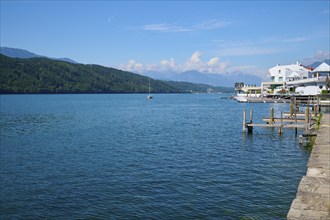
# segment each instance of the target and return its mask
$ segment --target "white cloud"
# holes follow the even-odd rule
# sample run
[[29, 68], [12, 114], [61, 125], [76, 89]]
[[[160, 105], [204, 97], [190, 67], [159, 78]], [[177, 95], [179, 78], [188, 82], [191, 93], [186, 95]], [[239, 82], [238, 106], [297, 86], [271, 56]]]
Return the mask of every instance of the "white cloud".
[[211, 69], [209, 69], [209, 72], [218, 73], [222, 73], [226, 71], [228, 71], [228, 67], [230, 67], [230, 63], [227, 59], [227, 61], [219, 62], [217, 62], [217, 65], [215, 65], [213, 64]]
[[[219, 56], [211, 57], [207, 59], [203, 60], [204, 56], [203, 53], [199, 51], [195, 51], [185, 62], [181, 63], [177, 63], [174, 58], [160, 60], [158, 63], [148, 64], [144, 64], [137, 61], [133, 59], [129, 60], [126, 64], [122, 64], [117, 68], [124, 70], [138, 73], [143, 74], [149, 71], [161, 72], [167, 74], [171, 72], [172, 74], [176, 73], [180, 73], [185, 71], [189, 71], [193, 70], [205, 73], [216, 74], [223, 74], [242, 73], [254, 75], [261, 77], [264, 81], [268, 80], [268, 69], [257, 66], [250, 65], [234, 66], [227, 60], [222, 60]], [[250, 47], [242, 47], [226, 48], [221, 52], [226, 52], [227, 55], [255, 55], [275, 53], [281, 51], [276, 49], [268, 48]], [[323, 51], [319, 50], [311, 57], [303, 59], [299, 61], [305, 65], [311, 64], [314, 62], [319, 61], [323, 61], [330, 58], [330, 55], [328, 51]]]
[[191, 29], [178, 26], [174, 25], [162, 24], [152, 24], [148, 25], [144, 25], [143, 28], [144, 30], [151, 31], [168, 32], [184, 32], [191, 31]]
[[136, 61], [132, 59], [130, 60], [129, 60], [127, 64], [123, 65], [124, 64], [119, 65], [119, 68], [124, 70], [127, 71], [136, 72], [140, 72], [144, 70], [145, 68], [143, 64], [139, 63]]
[[144, 25], [142, 28], [147, 31], [155, 31], [167, 33], [170, 32], [185, 32], [202, 30], [206, 30], [217, 29], [226, 27], [231, 23], [229, 22], [223, 21], [216, 19], [215, 19], [208, 21], [204, 22], [194, 25], [185, 27], [176, 25], [174, 24], [152, 24]]
[[174, 58], [169, 59], [171, 60], [167, 60], [165, 59], [161, 60], [159, 66], [155, 66], [155, 71], [177, 71], [179, 70], [179, 66], [176, 63], [174, 59]]
[[205, 65], [202, 61], [201, 59], [202, 53], [198, 51], [195, 51], [190, 58], [184, 63], [183, 68], [184, 71], [192, 70], [196, 70], [200, 71], [205, 72]]
[[330, 54], [329, 53], [329, 52], [324, 51], [320, 51], [320, 50], [316, 52], [314, 56], [317, 60], [318, 59], [322, 61], [326, 59], [329, 59]]
[[189, 60], [189, 62], [194, 63], [201, 63], [201, 59], [202, 53], [198, 51], [197, 51], [195, 52], [194, 52]]
[[132, 72], [143, 73], [149, 71], [168, 72], [166, 71], [175, 72], [182, 72], [192, 70], [203, 72], [218, 74], [224, 73], [230, 65], [229, 61], [220, 61], [220, 57], [213, 57], [209, 59], [209, 61], [204, 62], [202, 58], [202, 53], [196, 50], [191, 56], [185, 63], [181, 64], [177, 64], [174, 58], [168, 59], [163, 59], [157, 64], [143, 64], [138, 62], [134, 60], [129, 60], [127, 64], [123, 64], [119, 65], [120, 69]]
[[305, 65], [309, 65], [315, 62], [321, 62], [327, 59], [330, 59], [330, 55], [329, 51], [322, 51], [320, 50], [316, 52], [313, 56], [314, 57], [304, 58], [300, 61], [300, 62]]
[[197, 30], [202, 30], [213, 29], [217, 29], [226, 27], [231, 23], [229, 22], [223, 21], [216, 19], [214, 19], [209, 21], [203, 22], [199, 24], [194, 27]]
[[202, 53], [198, 51], [197, 51], [193, 53], [190, 59], [191, 61], [196, 62], [200, 62], [201, 60]]
[[298, 38], [285, 39], [282, 41], [288, 43], [292, 43], [303, 42], [307, 40], [307, 38], [305, 37], [296, 37]]
[[207, 64], [210, 66], [213, 66], [217, 64], [219, 60], [219, 58], [218, 57], [214, 57], [210, 59]]

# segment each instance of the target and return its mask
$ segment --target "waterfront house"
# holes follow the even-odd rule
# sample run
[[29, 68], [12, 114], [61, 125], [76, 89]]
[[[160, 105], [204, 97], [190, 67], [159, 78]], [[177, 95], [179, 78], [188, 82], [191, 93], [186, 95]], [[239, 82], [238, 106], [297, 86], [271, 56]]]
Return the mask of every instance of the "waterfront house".
[[329, 78], [330, 80], [330, 67], [327, 63], [323, 62], [319, 66], [309, 73], [309, 78], [303, 79], [299, 79], [293, 80], [286, 82], [286, 88], [300, 95], [317, 95], [323, 93], [328, 93], [329, 91], [330, 83]]
[[263, 95], [281, 93], [285, 93], [287, 88], [286, 87], [286, 83], [292, 81], [298, 80], [307, 79], [311, 70], [298, 62], [296, 64], [286, 65], [281, 65], [277, 64], [277, 65], [269, 69], [270, 77], [270, 81], [268, 82], [262, 82], [262, 86]]
[[315, 77], [330, 77], [330, 66], [326, 63], [324, 62], [322, 63], [312, 71], [312, 74], [310, 78]]
[[271, 82], [285, 82], [289, 81], [293, 79], [307, 79], [308, 77], [308, 75], [311, 69], [307, 68], [298, 62], [296, 64], [286, 65], [281, 65], [277, 64], [276, 66], [269, 69], [270, 76], [271, 80]]
[[288, 65], [277, 65], [269, 69], [270, 77], [271, 81], [267, 82], [262, 82], [261, 87], [257, 87], [256, 85], [246, 85], [242, 82], [238, 83], [235, 83], [235, 90], [237, 91], [237, 95], [233, 98], [241, 102], [254, 101], [263, 97], [271, 96], [276, 95], [318, 95], [324, 93], [330, 93], [330, 67], [326, 62], [321, 63], [318, 67], [313, 70], [304, 66], [297, 62], [296, 64]]

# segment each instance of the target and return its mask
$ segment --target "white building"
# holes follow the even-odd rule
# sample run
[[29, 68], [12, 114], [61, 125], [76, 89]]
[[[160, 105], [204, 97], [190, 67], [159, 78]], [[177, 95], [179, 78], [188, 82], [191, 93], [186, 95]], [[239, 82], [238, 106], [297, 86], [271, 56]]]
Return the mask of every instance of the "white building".
[[310, 75], [311, 77], [307, 79], [300, 79], [287, 82], [286, 81], [286, 86], [288, 89], [293, 88], [296, 94], [305, 95], [316, 95], [321, 94], [323, 90], [329, 90], [330, 78], [330, 66], [324, 62], [317, 67], [317, 68], [312, 71]]
[[235, 98], [239, 101], [245, 101], [249, 98], [256, 98], [264, 97], [270, 94], [274, 95], [275, 94], [315, 95], [326, 93], [330, 93], [330, 66], [324, 62], [314, 69], [314, 71], [305, 67], [297, 62], [296, 64], [288, 65], [277, 65], [269, 69], [271, 81], [267, 82], [262, 82], [261, 88], [254, 85], [244, 85], [244, 83], [235, 83], [235, 87], [237, 94]]
[[269, 69], [270, 74], [271, 82], [284, 82], [291, 81], [297, 79], [306, 79], [308, 78], [308, 74], [310, 71], [311, 70], [307, 68], [302, 65], [298, 62], [296, 64], [286, 65], [276, 65], [276, 66]]
[[312, 76], [310, 77], [330, 77], [330, 66], [326, 63], [324, 62], [322, 63], [316, 68], [312, 71]]
[[281, 65], [277, 64], [276, 66], [269, 69], [270, 77], [270, 81], [268, 82], [262, 82], [262, 90], [263, 95], [281, 93], [286, 92], [286, 86], [285, 88], [286, 83], [291, 81], [298, 80], [307, 79], [309, 75], [310, 69], [307, 68], [302, 65], [298, 62], [296, 64], [286, 65]]

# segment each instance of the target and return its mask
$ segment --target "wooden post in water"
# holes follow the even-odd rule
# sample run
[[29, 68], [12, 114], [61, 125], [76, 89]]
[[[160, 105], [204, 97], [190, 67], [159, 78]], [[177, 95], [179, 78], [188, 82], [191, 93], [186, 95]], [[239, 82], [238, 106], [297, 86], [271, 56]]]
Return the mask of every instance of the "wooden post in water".
[[290, 118], [294, 117], [293, 116], [293, 102], [290, 102]]
[[243, 129], [242, 129], [244, 133], [246, 130], [246, 109], [244, 109], [243, 114]]
[[314, 104], [314, 119], [316, 119], [317, 115], [318, 111], [317, 113], [318, 109], [317, 104]]
[[[250, 124], [252, 124], [253, 120], [253, 111], [254, 110], [250, 109]], [[252, 126], [248, 126], [247, 129], [248, 129], [248, 133], [252, 133], [253, 129], [253, 127]]]
[[283, 124], [282, 126], [283, 122], [283, 114], [281, 110], [281, 113], [280, 123], [279, 132], [278, 130], [279, 134], [282, 134], [283, 132], [283, 126], [282, 128]]
[[[295, 124], [297, 124], [297, 109], [295, 104], [294, 108], [294, 112]], [[296, 126], [295, 129], [295, 134], [297, 135], [298, 128]]]
[[274, 108], [271, 108], [270, 111], [270, 124], [274, 124]]
[[311, 127], [312, 117], [312, 110], [313, 108], [310, 109], [310, 111], [308, 106], [308, 129], [312, 128]]
[[305, 112], [305, 121], [306, 131], [310, 130], [309, 129], [309, 107], [306, 107]]
[[252, 125], [253, 117], [253, 109], [250, 109], [250, 122]]
[[290, 102], [290, 118], [293, 118], [295, 109], [295, 97], [291, 97]]

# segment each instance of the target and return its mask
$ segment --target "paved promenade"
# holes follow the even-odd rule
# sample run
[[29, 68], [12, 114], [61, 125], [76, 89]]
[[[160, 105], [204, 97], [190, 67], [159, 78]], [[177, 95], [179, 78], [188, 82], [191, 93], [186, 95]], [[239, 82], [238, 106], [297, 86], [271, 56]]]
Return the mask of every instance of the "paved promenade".
[[288, 220], [320, 220], [318, 219], [326, 220], [330, 220], [330, 114], [323, 114], [320, 128], [317, 132], [317, 136], [307, 166], [307, 172], [305, 176], [303, 176], [299, 185], [297, 194], [291, 205], [291, 207], [287, 216]]

